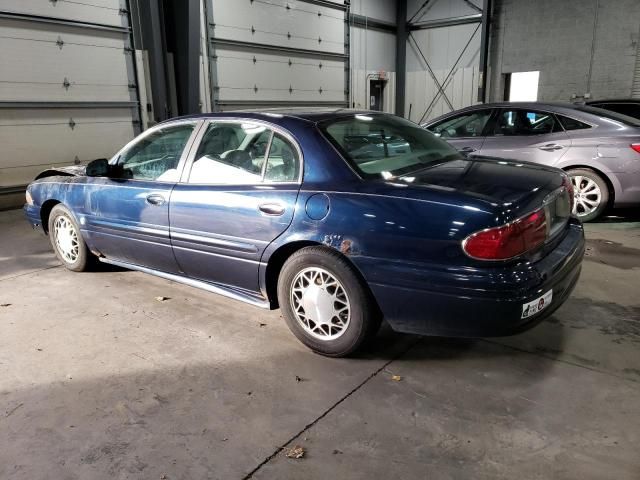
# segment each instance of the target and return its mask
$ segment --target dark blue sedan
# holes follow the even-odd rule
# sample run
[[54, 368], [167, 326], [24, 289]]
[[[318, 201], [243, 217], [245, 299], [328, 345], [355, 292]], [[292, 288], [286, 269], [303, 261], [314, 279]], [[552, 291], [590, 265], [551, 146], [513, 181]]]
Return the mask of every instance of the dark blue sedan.
[[126, 145], [110, 160], [95, 160], [87, 166], [46, 171], [28, 187], [25, 211], [30, 222], [47, 232], [57, 257], [70, 270], [82, 272], [98, 260], [195, 286], [265, 308], [281, 308], [286, 322], [297, 338], [314, 351], [331, 356], [346, 356], [375, 334], [383, 318], [397, 331], [446, 336], [494, 336], [514, 334], [536, 324], [563, 304], [578, 280], [584, 248], [583, 228], [572, 215], [573, 192], [567, 175], [557, 169], [527, 163], [483, 158], [466, 158], [443, 141], [409, 121], [377, 112], [325, 111], [304, 112], [223, 113], [181, 118], [156, 125]]

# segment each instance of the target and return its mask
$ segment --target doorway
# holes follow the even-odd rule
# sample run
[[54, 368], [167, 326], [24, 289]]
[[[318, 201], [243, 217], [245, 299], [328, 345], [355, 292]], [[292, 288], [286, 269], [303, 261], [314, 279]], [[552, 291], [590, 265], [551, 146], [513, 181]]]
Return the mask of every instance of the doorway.
[[384, 88], [386, 81], [379, 79], [370, 79], [369, 82], [369, 109], [376, 111], [383, 111], [383, 100]]
[[505, 101], [537, 101], [538, 95], [539, 71], [529, 71], [527, 72], [515, 72], [505, 74], [505, 86], [504, 97]]

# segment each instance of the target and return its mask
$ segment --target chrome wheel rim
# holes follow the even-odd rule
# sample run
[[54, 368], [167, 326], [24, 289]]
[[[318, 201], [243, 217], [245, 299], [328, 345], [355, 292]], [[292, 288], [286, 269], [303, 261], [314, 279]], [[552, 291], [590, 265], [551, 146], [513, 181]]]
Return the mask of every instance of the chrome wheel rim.
[[74, 263], [77, 261], [79, 254], [79, 242], [76, 230], [71, 221], [65, 216], [61, 215], [54, 220], [54, 235], [56, 247], [63, 259], [68, 263]]
[[588, 215], [597, 210], [601, 203], [602, 199], [602, 193], [596, 182], [591, 178], [584, 176], [577, 175], [571, 177], [574, 191], [574, 204], [572, 213], [580, 217]]
[[316, 338], [325, 341], [334, 340], [343, 335], [349, 325], [351, 312], [349, 299], [345, 289], [338, 279], [325, 269], [318, 267], [309, 267], [299, 272], [292, 281], [290, 300], [294, 314], [299, 324], [307, 333]]

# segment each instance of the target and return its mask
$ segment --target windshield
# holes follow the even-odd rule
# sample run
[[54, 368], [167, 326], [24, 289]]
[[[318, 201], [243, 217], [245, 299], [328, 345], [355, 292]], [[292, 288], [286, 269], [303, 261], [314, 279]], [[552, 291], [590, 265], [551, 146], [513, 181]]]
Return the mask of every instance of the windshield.
[[640, 120], [634, 118], [623, 114], [600, 108], [593, 107], [589, 106], [580, 106], [576, 108], [577, 110], [595, 115], [599, 117], [616, 121], [628, 126], [636, 127], [640, 127]]
[[352, 116], [339, 118], [320, 123], [319, 127], [358, 173], [364, 178], [382, 178], [387, 179], [408, 174], [432, 165], [445, 161], [464, 158], [453, 147], [417, 125], [401, 118], [382, 114], [356, 114]]

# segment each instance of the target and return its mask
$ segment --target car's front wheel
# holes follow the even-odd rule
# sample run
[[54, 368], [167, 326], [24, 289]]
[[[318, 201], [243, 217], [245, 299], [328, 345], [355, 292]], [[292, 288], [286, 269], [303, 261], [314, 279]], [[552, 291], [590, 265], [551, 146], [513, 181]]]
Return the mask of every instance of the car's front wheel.
[[338, 253], [328, 248], [318, 246], [303, 248], [292, 255], [284, 264], [278, 280], [278, 299], [285, 321], [292, 332], [301, 342], [314, 351], [327, 356], [340, 357], [353, 353], [369, 338], [375, 335], [380, 324], [380, 314], [368, 290], [345, 259]]
[[574, 169], [567, 172], [571, 179], [574, 191], [574, 203], [573, 214], [578, 216], [583, 222], [587, 222], [596, 219], [604, 212], [608, 205], [609, 197], [609, 190], [607, 184], [602, 177], [592, 170], [586, 169]]
[[92, 256], [87, 247], [82, 237], [78, 224], [69, 209], [59, 203], [51, 210], [48, 225], [48, 230], [51, 244], [57, 257], [67, 269], [78, 272], [86, 270], [90, 263]]

